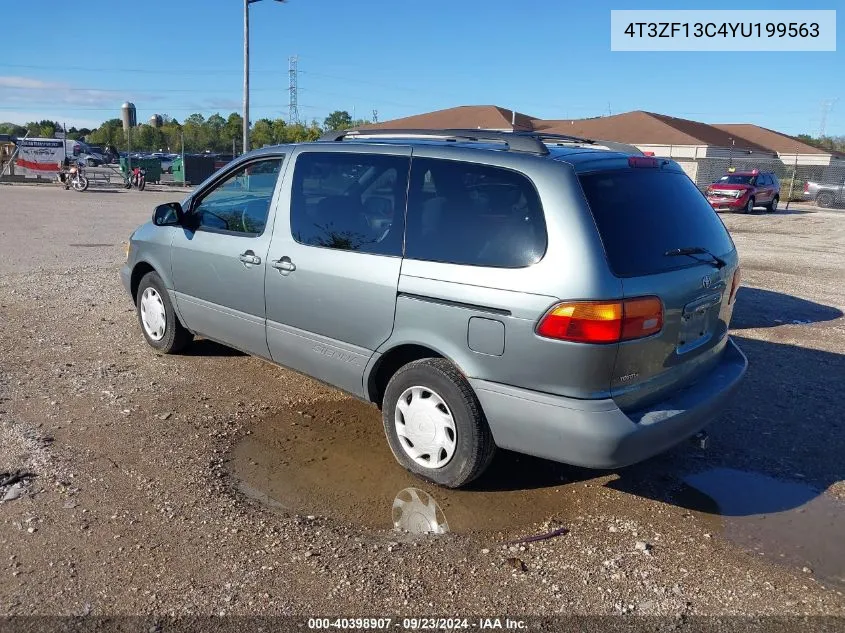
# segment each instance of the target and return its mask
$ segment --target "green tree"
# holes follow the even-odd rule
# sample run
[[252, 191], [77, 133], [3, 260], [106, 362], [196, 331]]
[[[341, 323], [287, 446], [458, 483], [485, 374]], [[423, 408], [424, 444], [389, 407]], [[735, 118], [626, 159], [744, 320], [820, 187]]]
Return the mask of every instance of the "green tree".
[[100, 127], [92, 131], [88, 136], [88, 141], [93, 144], [102, 146], [111, 145], [121, 149], [126, 149], [126, 141], [123, 129], [121, 119], [110, 119], [101, 124]]
[[182, 129], [186, 150], [194, 152], [207, 150], [207, 131], [204, 126], [205, 120], [201, 114], [191, 114], [185, 120]]
[[273, 143], [279, 144], [288, 142], [288, 127], [283, 119], [274, 119], [272, 126]]
[[352, 126], [352, 119], [347, 111], [340, 111], [336, 110], [329, 114], [324, 121], [324, 125], [327, 130], [339, 130], [346, 129]]
[[221, 135], [224, 142], [227, 148], [231, 148], [234, 140], [236, 148], [242, 148], [242, 133], [243, 119], [241, 115], [233, 111], [226, 119], [226, 123]]
[[257, 149], [264, 146], [273, 144], [273, 121], [263, 118], [254, 123], [250, 136], [251, 146]]
[[0, 123], [0, 134], [6, 134], [14, 136], [23, 137], [26, 133], [26, 129], [22, 126], [8, 122]]
[[231, 150], [231, 142], [227, 144], [223, 132], [227, 121], [217, 112], [208, 118], [205, 123], [207, 138], [208, 148], [214, 151]]
[[35, 122], [28, 122], [25, 126], [28, 131], [30, 137], [45, 138], [54, 138], [56, 131], [62, 131], [62, 126], [57, 122], [45, 120]]

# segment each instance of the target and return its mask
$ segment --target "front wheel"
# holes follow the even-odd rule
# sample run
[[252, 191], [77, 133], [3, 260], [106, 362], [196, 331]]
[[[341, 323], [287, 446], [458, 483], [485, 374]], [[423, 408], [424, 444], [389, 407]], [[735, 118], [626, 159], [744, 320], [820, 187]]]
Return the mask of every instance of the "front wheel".
[[89, 183], [88, 179], [82, 176], [78, 176], [73, 182], [73, 186], [74, 190], [80, 192], [88, 190]]
[[145, 178], [141, 178], [138, 183], [138, 190], [142, 192], [145, 188], [146, 184]]
[[753, 197], [749, 199], [744, 210], [746, 214], [748, 214], [752, 213], [755, 205], [755, 201]]
[[182, 326], [178, 319], [166, 289], [159, 275], [155, 272], [149, 272], [142, 279], [137, 290], [136, 301], [136, 309], [138, 318], [143, 334], [149, 345], [158, 351], [165, 354], [176, 353], [185, 347], [192, 339], [192, 334]]
[[397, 371], [387, 385], [382, 408], [384, 430], [391, 450], [399, 463], [417, 476], [449, 488], [459, 488], [480, 476], [489, 465], [495, 452], [495, 444], [481, 406], [467, 381], [452, 363], [442, 358], [429, 358], [411, 362]]

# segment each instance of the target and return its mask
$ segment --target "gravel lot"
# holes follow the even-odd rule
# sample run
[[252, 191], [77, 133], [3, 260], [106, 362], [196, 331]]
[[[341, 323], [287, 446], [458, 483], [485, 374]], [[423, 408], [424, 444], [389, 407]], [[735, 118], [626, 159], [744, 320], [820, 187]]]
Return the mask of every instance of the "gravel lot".
[[[840, 406], [845, 380], [845, 213], [819, 210], [724, 216], [743, 258], [744, 278], [733, 333], [751, 361], [748, 377], [728, 413], [712, 425], [709, 451], [687, 444], [644, 464], [611, 473], [588, 471], [502, 453], [474, 490], [448, 493], [414, 481], [390, 461], [376, 411], [312, 380], [201, 340], [182, 356], [158, 357], [145, 343], [118, 277], [123, 241], [157, 204], [180, 196], [174, 193], [124, 191], [75, 193], [47, 186], [3, 186], [0, 197], [0, 472], [32, 472], [21, 485], [0, 487], [0, 514], [0, 615], [235, 614], [301, 615], [646, 614], [680, 617], [713, 614], [845, 614], [845, 460], [845, 423]], [[439, 505], [452, 531], [436, 537], [392, 530], [393, 495], [410, 486], [429, 492]], [[505, 541], [564, 527], [567, 532], [540, 542], [507, 546]]]

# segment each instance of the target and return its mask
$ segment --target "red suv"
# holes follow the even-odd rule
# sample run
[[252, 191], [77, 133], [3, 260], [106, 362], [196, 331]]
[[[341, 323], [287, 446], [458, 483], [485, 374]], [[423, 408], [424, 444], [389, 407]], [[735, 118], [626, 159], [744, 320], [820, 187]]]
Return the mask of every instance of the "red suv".
[[737, 171], [723, 175], [720, 179], [707, 187], [705, 194], [712, 207], [717, 211], [738, 211], [748, 213], [752, 212], [755, 207], [762, 206], [771, 212], [776, 211], [779, 200], [780, 183], [774, 173], [768, 172], [760, 172], [756, 169], [751, 171]]

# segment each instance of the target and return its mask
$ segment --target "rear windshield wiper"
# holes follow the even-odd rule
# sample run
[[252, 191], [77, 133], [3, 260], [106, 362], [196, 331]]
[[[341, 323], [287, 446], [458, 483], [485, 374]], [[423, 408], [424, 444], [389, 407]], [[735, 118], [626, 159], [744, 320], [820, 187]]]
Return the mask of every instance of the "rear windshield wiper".
[[715, 267], [721, 269], [727, 265], [723, 259], [717, 256], [707, 249], [699, 246], [694, 246], [690, 247], [686, 247], [673, 249], [669, 250], [664, 253], [665, 256], [683, 256], [706, 255], [710, 256]]

